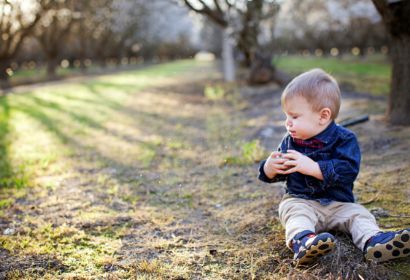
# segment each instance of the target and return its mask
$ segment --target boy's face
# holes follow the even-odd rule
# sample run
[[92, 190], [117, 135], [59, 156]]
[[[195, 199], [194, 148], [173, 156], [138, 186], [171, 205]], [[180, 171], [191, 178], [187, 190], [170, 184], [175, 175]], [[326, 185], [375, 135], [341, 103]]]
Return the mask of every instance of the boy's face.
[[311, 107], [311, 106], [304, 97], [293, 97], [286, 101], [283, 107], [283, 110], [287, 117], [286, 122], [286, 127], [291, 137], [304, 140], [311, 138], [318, 134], [326, 128], [321, 122], [321, 116], [320, 112], [314, 112]]

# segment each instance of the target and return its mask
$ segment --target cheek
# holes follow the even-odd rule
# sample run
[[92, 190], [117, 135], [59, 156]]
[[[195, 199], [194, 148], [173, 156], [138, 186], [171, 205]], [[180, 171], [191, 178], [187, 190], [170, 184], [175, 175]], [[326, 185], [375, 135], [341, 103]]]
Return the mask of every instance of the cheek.
[[294, 122], [293, 126], [299, 130], [301, 131], [305, 130], [309, 127], [309, 123], [303, 120], [296, 120], [298, 121]]
[[293, 126], [295, 127], [299, 127], [301, 122], [299, 119], [295, 119], [297, 120], [293, 120]]

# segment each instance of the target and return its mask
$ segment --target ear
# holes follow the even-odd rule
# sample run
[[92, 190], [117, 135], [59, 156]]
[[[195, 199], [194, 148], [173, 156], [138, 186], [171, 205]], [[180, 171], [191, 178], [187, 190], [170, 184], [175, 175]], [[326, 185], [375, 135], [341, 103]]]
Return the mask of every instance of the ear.
[[326, 124], [331, 120], [331, 116], [332, 114], [330, 108], [324, 108], [322, 109], [321, 109], [319, 114], [320, 116], [319, 123], [322, 125]]

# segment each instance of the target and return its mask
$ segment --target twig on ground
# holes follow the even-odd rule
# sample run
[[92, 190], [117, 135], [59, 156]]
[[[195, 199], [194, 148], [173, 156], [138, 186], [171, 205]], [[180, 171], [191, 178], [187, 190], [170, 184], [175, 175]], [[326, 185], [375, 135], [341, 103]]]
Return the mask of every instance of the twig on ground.
[[377, 192], [375, 196], [369, 200], [364, 202], [359, 203], [362, 205], [367, 205], [372, 203], [376, 201], [377, 201], [378, 198], [380, 194], [380, 192]]

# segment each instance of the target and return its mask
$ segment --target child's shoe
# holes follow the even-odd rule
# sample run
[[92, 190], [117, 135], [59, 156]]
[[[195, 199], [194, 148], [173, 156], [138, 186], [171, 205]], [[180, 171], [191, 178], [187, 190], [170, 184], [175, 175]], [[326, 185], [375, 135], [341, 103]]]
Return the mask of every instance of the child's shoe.
[[335, 245], [335, 237], [329, 233], [321, 233], [317, 235], [315, 233], [306, 230], [297, 234], [292, 241], [292, 246], [294, 253], [294, 260], [297, 261], [297, 265], [305, 265], [309, 264], [313, 262], [318, 258], [327, 254], [331, 253]]
[[373, 260], [377, 262], [382, 262], [394, 259], [403, 257], [410, 256], [410, 228], [398, 231], [380, 232], [369, 239], [367, 242], [364, 250], [365, 254], [365, 258], [368, 260]]

